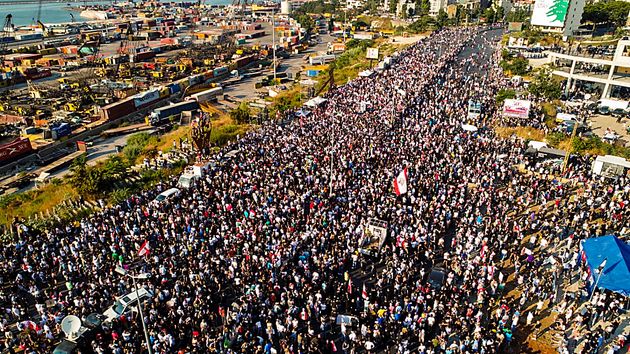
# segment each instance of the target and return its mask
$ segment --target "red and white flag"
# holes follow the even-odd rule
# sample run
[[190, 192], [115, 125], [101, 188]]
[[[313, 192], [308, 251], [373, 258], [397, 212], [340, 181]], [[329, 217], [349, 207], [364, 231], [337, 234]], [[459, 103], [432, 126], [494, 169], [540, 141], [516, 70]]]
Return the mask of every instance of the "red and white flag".
[[140, 248], [138, 252], [139, 257], [140, 256], [144, 256], [149, 255], [150, 251], [150, 246], [148, 242], [148, 241], [145, 240], [145, 241]]
[[368, 297], [368, 295], [365, 284], [363, 284], [362, 293], [362, 295], [363, 299], [367, 299]]
[[407, 187], [407, 168], [405, 167], [398, 176], [398, 177], [394, 179], [394, 188], [396, 195], [400, 196], [399, 195], [407, 193], [408, 188]]
[[349, 278], [347, 290], [349, 294], [352, 294], [352, 280], [350, 279]]

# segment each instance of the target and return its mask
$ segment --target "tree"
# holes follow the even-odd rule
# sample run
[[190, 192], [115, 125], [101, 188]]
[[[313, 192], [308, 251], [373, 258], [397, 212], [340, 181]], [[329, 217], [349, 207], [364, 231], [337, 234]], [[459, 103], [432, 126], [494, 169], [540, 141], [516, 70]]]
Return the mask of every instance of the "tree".
[[444, 9], [440, 9], [436, 18], [436, 23], [439, 29], [443, 27], [447, 24], [448, 18], [448, 16]]
[[502, 105], [505, 100], [508, 99], [512, 99], [516, 97], [516, 93], [514, 90], [510, 89], [500, 89], [497, 94], [496, 97], [496, 101], [498, 105]]
[[508, 12], [506, 17], [506, 21], [509, 22], [526, 22], [529, 16], [529, 11], [520, 8], [513, 11]]
[[313, 28], [315, 27], [315, 22], [311, 16], [306, 14], [302, 15], [297, 16], [297, 20], [299, 24], [300, 22], [301, 27], [305, 29], [307, 33], [310, 33]]
[[406, 19], [408, 15], [407, 11], [408, 7], [406, 3], [405, 2], [402, 6], [401, 13], [401, 17], [404, 19]]
[[491, 7], [488, 8], [483, 11], [483, 17], [485, 18], [487, 23], [493, 22], [495, 20], [496, 14], [495, 10]]
[[245, 102], [241, 102], [241, 103], [237, 108], [230, 111], [230, 115], [234, 120], [240, 124], [246, 123], [249, 122], [250, 118], [250, 109], [247, 103]]
[[435, 20], [431, 17], [427, 15], [423, 15], [417, 20], [408, 26], [408, 31], [418, 33], [426, 31], [429, 27], [435, 25]]
[[396, 14], [397, 6], [397, 1], [395, 0], [388, 0], [389, 2], [389, 12], [393, 14]]
[[505, 12], [503, 7], [501, 6], [496, 9], [495, 18], [495, 22], [503, 22], [505, 16]]
[[531, 94], [539, 98], [545, 98], [543, 99], [551, 100], [560, 98], [562, 91], [561, 87], [558, 83], [554, 81], [551, 74], [551, 70], [547, 68], [542, 68], [537, 74], [529, 85], [528, 89]]
[[584, 11], [582, 17], [582, 23], [591, 22], [595, 28], [595, 25], [602, 23], [612, 24], [619, 27], [624, 26], [628, 17], [628, 13], [630, 12], [630, 3], [623, 1], [600, 1], [592, 4], [588, 4], [584, 7]]

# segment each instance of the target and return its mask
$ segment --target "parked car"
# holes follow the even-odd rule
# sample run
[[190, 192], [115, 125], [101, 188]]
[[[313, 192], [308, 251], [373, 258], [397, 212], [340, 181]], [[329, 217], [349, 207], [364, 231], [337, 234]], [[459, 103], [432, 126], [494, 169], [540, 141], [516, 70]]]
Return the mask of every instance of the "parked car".
[[610, 110], [609, 107], [605, 106], [599, 106], [597, 110], [599, 114], [607, 115], [610, 114]]
[[171, 188], [159, 194], [154, 200], [154, 202], [160, 203], [164, 201], [175, 197], [179, 195], [181, 191], [177, 188]]
[[144, 302], [145, 300], [150, 299], [153, 295], [150, 291], [144, 288], [140, 288], [142, 289], [138, 289], [137, 293], [134, 291], [119, 298], [115, 301], [113, 305], [106, 310], [103, 314], [104, 318], [105, 316], [104, 322], [109, 322], [120, 317], [121, 315], [126, 314], [130, 312], [136, 312], [137, 310], [138, 298], [140, 302]]
[[621, 108], [617, 108], [611, 111], [611, 115], [614, 117], [626, 117], [627, 115], [627, 111]]
[[441, 267], [437, 266], [432, 268], [429, 274], [428, 281], [431, 287], [438, 290], [443, 286], [446, 276], [446, 270]]

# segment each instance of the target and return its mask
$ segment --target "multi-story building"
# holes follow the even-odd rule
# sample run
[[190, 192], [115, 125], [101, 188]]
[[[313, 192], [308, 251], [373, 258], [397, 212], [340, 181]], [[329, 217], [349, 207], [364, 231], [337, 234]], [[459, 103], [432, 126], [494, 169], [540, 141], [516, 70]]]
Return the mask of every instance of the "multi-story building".
[[430, 3], [429, 14], [431, 16], [437, 16], [440, 11], [441, 10], [442, 10], [446, 11], [448, 4], [448, 0], [430, 0], [429, 5]]
[[614, 92], [630, 92], [630, 58], [630, 40], [627, 36], [618, 42], [614, 53], [607, 51], [597, 54], [591, 54], [581, 49], [579, 54], [574, 52], [566, 53], [562, 53], [551, 51], [548, 52], [548, 59], [554, 68], [552, 74], [566, 79], [566, 89], [570, 91], [576, 87], [578, 83], [585, 84], [581, 86], [597, 87], [599, 92], [601, 92], [601, 98], [608, 98], [615, 95]]
[[532, 26], [539, 27], [543, 32], [559, 33], [566, 37], [571, 36], [577, 31], [580, 24], [585, 4], [585, 0], [536, 0], [533, 11], [531, 22]]

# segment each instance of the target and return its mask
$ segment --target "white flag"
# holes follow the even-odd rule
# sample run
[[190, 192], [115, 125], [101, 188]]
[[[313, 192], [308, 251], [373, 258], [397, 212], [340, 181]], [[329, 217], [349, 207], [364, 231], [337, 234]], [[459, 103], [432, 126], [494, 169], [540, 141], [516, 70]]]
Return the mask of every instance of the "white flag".
[[396, 195], [400, 196], [399, 195], [407, 193], [407, 168], [405, 167], [394, 181], [394, 187]]

